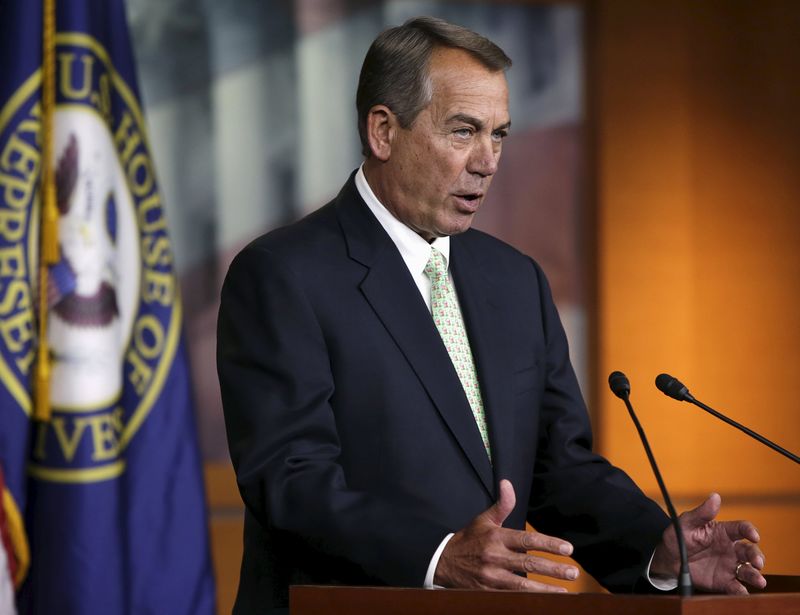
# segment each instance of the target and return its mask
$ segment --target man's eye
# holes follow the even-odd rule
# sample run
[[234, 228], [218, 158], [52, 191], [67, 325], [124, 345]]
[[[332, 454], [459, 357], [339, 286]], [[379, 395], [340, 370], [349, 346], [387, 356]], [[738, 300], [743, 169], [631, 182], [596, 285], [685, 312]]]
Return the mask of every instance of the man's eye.
[[499, 130], [501, 131], [496, 131], [492, 133], [492, 136], [493, 140], [497, 142], [501, 142], [504, 138], [508, 136], [508, 132], [504, 130]]
[[470, 138], [473, 132], [472, 129], [468, 128], [460, 128], [455, 130], [454, 129], [454, 134], [459, 137], [464, 138]]

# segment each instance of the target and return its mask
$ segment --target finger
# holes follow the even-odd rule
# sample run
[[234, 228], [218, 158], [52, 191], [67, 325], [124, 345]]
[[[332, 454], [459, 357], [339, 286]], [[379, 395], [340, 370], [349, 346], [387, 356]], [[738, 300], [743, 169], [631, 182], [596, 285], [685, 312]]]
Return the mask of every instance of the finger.
[[759, 570], [754, 567], [750, 563], [746, 563], [739, 568], [738, 574], [735, 575], [737, 580], [753, 587], [762, 588], [766, 586], [766, 580], [762, 575]]
[[760, 541], [760, 536], [755, 526], [750, 521], [727, 521], [721, 523], [730, 539], [735, 540], [746, 539], [752, 542], [756, 543]]
[[686, 530], [697, 527], [701, 527], [714, 520], [718, 513], [721, 507], [721, 496], [716, 493], [712, 493], [701, 505], [680, 515], [682, 527]]
[[516, 501], [515, 494], [512, 483], [504, 478], [499, 484], [499, 496], [497, 502], [485, 512], [488, 519], [493, 523], [497, 525], [502, 525], [505, 520], [514, 508]]
[[529, 555], [515, 555], [507, 561], [510, 569], [515, 571], [536, 574], [571, 581], [577, 579], [579, 575], [579, 570], [574, 566], [566, 564], [555, 562], [546, 558]]
[[558, 593], [563, 593], [567, 592], [566, 588], [541, 582], [522, 576], [516, 575], [507, 571], [501, 571], [496, 578], [489, 581], [485, 586], [496, 589], [504, 589], [520, 591]]
[[752, 566], [758, 570], [762, 570], [765, 564], [765, 559], [762, 551], [757, 545], [747, 542], [740, 541], [735, 543], [734, 547], [737, 559], [740, 562], [749, 562]]
[[540, 533], [517, 530], [505, 529], [502, 534], [503, 542], [508, 549], [518, 552], [534, 551], [538, 551], [550, 553], [558, 555], [571, 555], [573, 551], [573, 545], [565, 540]]

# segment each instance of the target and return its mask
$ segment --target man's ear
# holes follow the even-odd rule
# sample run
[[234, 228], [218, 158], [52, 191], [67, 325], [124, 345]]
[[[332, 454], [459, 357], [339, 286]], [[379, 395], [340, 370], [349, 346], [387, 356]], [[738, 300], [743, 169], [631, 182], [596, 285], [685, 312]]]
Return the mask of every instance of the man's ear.
[[369, 111], [367, 116], [366, 125], [367, 139], [372, 156], [384, 163], [389, 159], [391, 152], [391, 146], [397, 131], [398, 124], [396, 115], [385, 105], [375, 105]]

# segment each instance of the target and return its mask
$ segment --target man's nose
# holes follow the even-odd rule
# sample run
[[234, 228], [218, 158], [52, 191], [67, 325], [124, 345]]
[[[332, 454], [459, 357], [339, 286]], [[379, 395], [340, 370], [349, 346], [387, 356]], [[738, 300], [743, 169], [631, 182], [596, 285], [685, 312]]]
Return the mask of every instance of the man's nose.
[[500, 154], [499, 145], [490, 136], [478, 140], [472, 150], [467, 169], [471, 173], [475, 173], [485, 177], [491, 176], [497, 171]]

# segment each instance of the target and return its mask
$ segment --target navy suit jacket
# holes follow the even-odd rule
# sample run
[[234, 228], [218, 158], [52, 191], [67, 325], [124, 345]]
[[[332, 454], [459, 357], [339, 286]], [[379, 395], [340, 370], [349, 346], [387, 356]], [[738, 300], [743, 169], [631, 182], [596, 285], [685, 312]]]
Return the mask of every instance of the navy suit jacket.
[[528, 519], [539, 531], [563, 537], [575, 545], [575, 559], [611, 590], [632, 590], [668, 522], [662, 511], [622, 472], [591, 451], [591, 427], [569, 358], [567, 344], [544, 274], [533, 260], [482, 232], [471, 230], [451, 238], [451, 268], [478, 371], [488, 423], [493, 459], [490, 463], [460, 382], [424, 302], [395, 245], [360, 198], [352, 176], [335, 200], [297, 223], [258, 238], [234, 259], [223, 287], [218, 333], [218, 365], [230, 451], [246, 510], [243, 566], [235, 613], [263, 613], [286, 604], [290, 583], [382, 584], [421, 587], [431, 556], [446, 534], [461, 529], [496, 500], [499, 479], [508, 478], [514, 485], [518, 502], [504, 525], [521, 530]]

